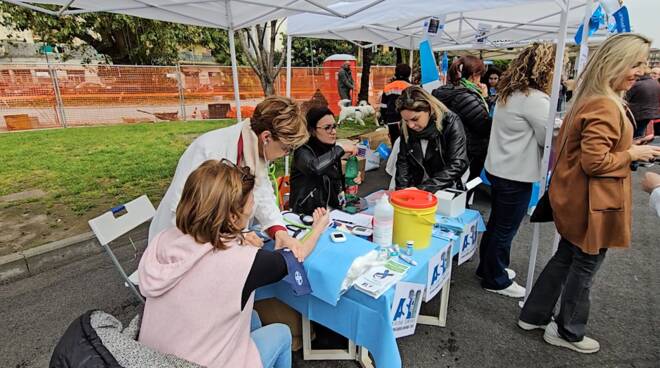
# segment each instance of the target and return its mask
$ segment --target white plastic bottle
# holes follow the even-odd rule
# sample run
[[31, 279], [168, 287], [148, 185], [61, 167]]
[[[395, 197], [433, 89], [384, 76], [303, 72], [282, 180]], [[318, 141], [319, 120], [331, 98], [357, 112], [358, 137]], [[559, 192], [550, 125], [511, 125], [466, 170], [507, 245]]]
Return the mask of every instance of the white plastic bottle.
[[386, 193], [378, 201], [374, 210], [374, 221], [373, 242], [382, 247], [390, 247], [392, 243], [394, 210]]

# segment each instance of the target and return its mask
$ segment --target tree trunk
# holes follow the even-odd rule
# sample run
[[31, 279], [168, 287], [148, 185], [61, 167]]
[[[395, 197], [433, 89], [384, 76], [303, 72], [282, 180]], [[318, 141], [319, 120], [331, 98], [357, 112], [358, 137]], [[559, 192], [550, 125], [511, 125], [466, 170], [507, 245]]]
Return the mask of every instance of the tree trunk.
[[396, 48], [396, 65], [402, 64], [404, 62], [403, 60], [403, 56], [402, 49], [400, 48]]
[[358, 104], [361, 101], [368, 101], [369, 82], [370, 76], [370, 71], [372, 55], [372, 48], [371, 47], [363, 49], [363, 60], [361, 80], [360, 85], [360, 89], [357, 100]]

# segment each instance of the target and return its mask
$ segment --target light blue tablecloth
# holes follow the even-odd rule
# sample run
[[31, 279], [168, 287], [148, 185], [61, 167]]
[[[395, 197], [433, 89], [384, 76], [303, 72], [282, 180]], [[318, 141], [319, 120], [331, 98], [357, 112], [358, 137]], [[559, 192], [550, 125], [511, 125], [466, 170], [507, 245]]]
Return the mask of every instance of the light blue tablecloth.
[[[275, 297], [293, 308], [311, 320], [321, 324], [346, 337], [369, 350], [374, 358], [377, 368], [401, 367], [401, 359], [392, 328], [392, 321], [390, 311], [395, 291], [393, 287], [376, 300], [352, 287], [336, 301], [336, 306], [319, 298], [334, 300], [334, 289], [338, 279], [340, 284], [346, 273], [345, 265], [350, 263], [359, 255], [374, 248], [373, 244], [352, 236], [346, 242], [339, 246], [323, 239], [329, 239], [330, 229], [322, 237], [314, 252], [305, 262], [314, 294], [301, 297], [294, 296], [289, 286], [282, 282], [258, 289], [256, 295], [256, 300]], [[414, 251], [413, 257], [419, 265], [410, 268], [403, 281], [426, 284], [429, 259], [443, 248], [449, 241], [434, 236], [428, 249]], [[478, 211], [467, 210], [463, 215], [455, 219], [442, 218], [443, 222], [455, 225], [468, 224], [477, 218], [479, 222], [478, 230], [483, 232], [484, 226]], [[453, 244], [452, 255], [458, 254], [459, 244]], [[334, 275], [319, 276], [320, 271]], [[316, 285], [317, 280], [321, 280], [322, 284]]]

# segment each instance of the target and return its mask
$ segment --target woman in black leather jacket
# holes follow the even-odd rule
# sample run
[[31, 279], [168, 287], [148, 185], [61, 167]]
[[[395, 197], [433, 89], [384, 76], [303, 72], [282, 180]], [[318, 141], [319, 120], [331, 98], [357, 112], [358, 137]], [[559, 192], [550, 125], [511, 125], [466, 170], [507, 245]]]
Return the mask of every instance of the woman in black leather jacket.
[[412, 86], [403, 91], [397, 102], [397, 110], [401, 113], [402, 133], [396, 167], [396, 189], [402, 189], [412, 187], [431, 192], [435, 192], [447, 188], [463, 188], [461, 178], [467, 169], [469, 164], [466, 149], [466, 138], [460, 118], [449, 110], [440, 102], [420, 87]]
[[344, 190], [344, 176], [342, 172], [341, 158], [346, 155], [357, 155], [357, 147], [353, 144], [337, 143], [337, 125], [332, 112], [326, 107], [312, 107], [307, 113], [306, 117], [308, 130], [310, 134], [310, 138], [308, 142], [294, 151], [291, 179], [290, 205], [292, 212], [311, 215], [317, 207], [339, 208], [340, 197]]
[[480, 79], [485, 70], [483, 62], [476, 57], [468, 55], [462, 57], [453, 63], [449, 69], [448, 74], [449, 83], [433, 91], [432, 94], [446, 106], [460, 117], [466, 133], [467, 141], [467, 151], [470, 162], [470, 171], [469, 180], [480, 176], [486, 158], [492, 121], [487, 101], [488, 95], [486, 87], [480, 83]]

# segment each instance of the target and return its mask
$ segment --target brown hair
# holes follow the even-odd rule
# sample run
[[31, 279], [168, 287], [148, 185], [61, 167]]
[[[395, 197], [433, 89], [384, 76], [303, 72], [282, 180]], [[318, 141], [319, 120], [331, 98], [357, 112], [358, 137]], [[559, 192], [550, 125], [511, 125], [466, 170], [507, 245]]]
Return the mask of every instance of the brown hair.
[[556, 45], [548, 43], [534, 43], [523, 50], [511, 64], [502, 76], [498, 84], [498, 101], [506, 104], [507, 99], [515, 92], [519, 91], [526, 94], [529, 94], [529, 88], [537, 89], [549, 95], [553, 77]]
[[190, 174], [184, 186], [181, 198], [176, 211], [176, 227], [184, 233], [191, 236], [199, 243], [211, 243], [215, 249], [226, 249], [226, 242], [236, 239], [243, 240], [239, 226], [240, 220], [244, 216], [243, 212], [255, 184], [255, 178], [248, 167], [238, 167], [229, 161], [208, 160]]
[[466, 78], [466, 79], [475, 74], [483, 75], [485, 71], [485, 66], [482, 60], [474, 56], [470, 55], [466, 55], [461, 57], [457, 60], [452, 63], [448, 71], [448, 76], [449, 80], [452, 84], [456, 85], [460, 82], [461, 78]]
[[288, 146], [296, 148], [302, 145], [307, 141], [309, 137], [304, 116], [301, 112], [299, 107], [292, 99], [281, 96], [270, 96], [256, 106], [255, 110], [251, 119], [251, 129], [258, 135], [265, 131], [270, 131], [274, 139], [279, 141]]
[[[437, 128], [440, 132], [442, 129], [442, 120], [445, 112], [449, 111], [445, 105], [419, 86], [410, 86], [404, 90], [396, 101], [396, 108], [398, 113], [404, 110], [417, 111], [423, 111], [429, 113], [429, 124], [435, 122]], [[406, 141], [408, 137], [407, 124], [401, 124], [402, 132]]]

